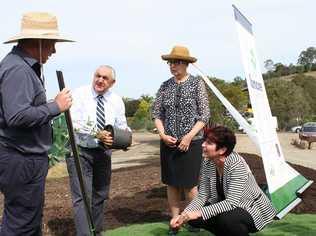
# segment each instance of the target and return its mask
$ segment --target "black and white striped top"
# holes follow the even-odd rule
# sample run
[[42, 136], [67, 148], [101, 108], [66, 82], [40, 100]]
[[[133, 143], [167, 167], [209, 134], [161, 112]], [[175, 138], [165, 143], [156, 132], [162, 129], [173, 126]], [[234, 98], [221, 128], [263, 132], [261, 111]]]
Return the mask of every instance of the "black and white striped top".
[[[264, 226], [272, 221], [276, 213], [276, 212], [271, 203], [267, 197], [258, 186], [252, 173], [249, 167], [243, 158], [237, 152], [232, 152], [226, 159], [224, 164], [223, 181], [223, 187], [225, 198], [223, 201], [218, 201], [218, 196], [216, 188], [216, 165], [210, 160], [204, 159], [201, 170], [201, 177], [198, 196], [188, 205], [184, 211], [193, 211], [202, 210], [202, 218], [205, 220], [222, 213], [232, 210], [237, 207], [244, 209], [252, 216], [255, 225], [258, 230], [261, 230]], [[207, 202], [211, 204], [207, 206], [204, 206]]]

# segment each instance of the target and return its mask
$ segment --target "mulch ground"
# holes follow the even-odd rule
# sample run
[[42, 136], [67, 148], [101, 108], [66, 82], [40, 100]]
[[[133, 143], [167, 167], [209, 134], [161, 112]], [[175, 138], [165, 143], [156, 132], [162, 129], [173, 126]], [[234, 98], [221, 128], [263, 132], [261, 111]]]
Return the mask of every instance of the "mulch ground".
[[[113, 171], [112, 177], [110, 198], [108, 201], [105, 216], [105, 221], [106, 229], [111, 229], [131, 224], [164, 221], [170, 220], [167, 212], [166, 187], [160, 181], [160, 171], [159, 160], [155, 160], [147, 165], [139, 167], [132, 167]], [[44, 213], [44, 235], [73, 236], [75, 231], [72, 215], [71, 196], [70, 197], [68, 178], [61, 178], [59, 179], [51, 179], [47, 181], [46, 190], [46, 199]], [[293, 209], [291, 213], [316, 213], [316, 185], [314, 184], [303, 193], [303, 202]], [[265, 184], [265, 177], [261, 160], [258, 156], [251, 154], [242, 154], [252, 170], [259, 184]], [[311, 169], [296, 165], [290, 165], [307, 178], [316, 181], [316, 171]], [[2, 207], [3, 200], [1, 198], [0, 203]]]

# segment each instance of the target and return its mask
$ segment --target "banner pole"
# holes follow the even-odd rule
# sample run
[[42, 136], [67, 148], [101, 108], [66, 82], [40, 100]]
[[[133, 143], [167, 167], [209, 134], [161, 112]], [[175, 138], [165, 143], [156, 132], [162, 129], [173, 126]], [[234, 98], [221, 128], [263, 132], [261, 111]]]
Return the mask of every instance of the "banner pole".
[[215, 95], [222, 103], [230, 113], [233, 117], [244, 130], [255, 144], [260, 151], [259, 146], [257, 139], [256, 131], [236, 109], [222, 94], [210, 80], [202, 71], [197, 65], [192, 63], [192, 64], [196, 69], [206, 84], [211, 90]]
[[[86, 215], [88, 222], [90, 230], [90, 234], [93, 236], [96, 236], [95, 228], [92, 217], [91, 210], [87, 194], [83, 177], [82, 172], [77, 146], [75, 140], [74, 132], [70, 111], [68, 110], [64, 112], [66, 120], [67, 127], [72, 151], [74, 159], [76, 169], [80, 187], [81, 192], [85, 208]], [[56, 71], [60, 92], [64, 87], [65, 89], [65, 85], [62, 71]]]

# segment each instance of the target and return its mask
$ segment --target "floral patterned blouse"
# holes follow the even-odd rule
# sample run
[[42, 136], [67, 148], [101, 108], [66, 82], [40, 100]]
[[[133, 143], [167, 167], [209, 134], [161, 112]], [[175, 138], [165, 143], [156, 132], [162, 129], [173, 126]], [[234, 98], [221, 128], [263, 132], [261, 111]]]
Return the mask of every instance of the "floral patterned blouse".
[[[198, 120], [207, 124], [210, 117], [210, 112], [209, 108], [208, 97], [204, 83], [202, 79], [190, 75], [187, 80], [181, 83], [177, 84], [174, 77], [171, 78], [163, 83], [157, 93], [153, 108], [153, 117], [162, 120], [166, 134], [174, 137], [180, 139], [185, 135], [190, 132]], [[202, 132], [200, 131], [196, 136], [196, 138], [202, 138]]]

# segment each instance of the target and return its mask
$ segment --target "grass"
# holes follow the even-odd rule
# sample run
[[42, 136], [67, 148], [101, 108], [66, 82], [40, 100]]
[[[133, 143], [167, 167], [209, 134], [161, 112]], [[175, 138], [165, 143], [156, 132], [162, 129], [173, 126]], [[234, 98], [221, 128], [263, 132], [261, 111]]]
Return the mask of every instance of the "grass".
[[316, 215], [308, 214], [297, 215], [295, 214], [288, 214], [285, 218], [279, 221], [275, 221], [274, 223], [270, 225], [261, 232], [252, 235], [265, 236], [312, 236], [316, 235]]
[[[269, 225], [263, 230], [257, 233], [250, 235], [255, 236], [312, 236], [316, 235], [316, 215], [308, 214], [297, 215], [295, 214], [288, 214], [286, 217], [279, 221], [275, 221]], [[132, 225], [125, 227], [118, 228], [113, 230], [106, 231], [106, 236], [160, 236], [167, 235], [168, 225], [165, 221], [164, 223], [156, 223]], [[203, 230], [199, 233], [191, 233], [186, 230], [182, 228], [180, 232], [176, 235], [181, 236], [211, 236], [212, 234]]]
[[[139, 224], [135, 225], [131, 225], [127, 227], [123, 227], [112, 230], [106, 231], [106, 236], [154, 236], [167, 235], [168, 229], [168, 224], [169, 223], [166, 222], [162, 223], [158, 223], [142, 224], [144, 225]], [[211, 234], [205, 231], [198, 233], [191, 233], [186, 230], [186, 229], [182, 228], [181, 229], [177, 235], [182, 236], [188, 236], [192, 235], [201, 236], [209, 236], [213, 234]]]

